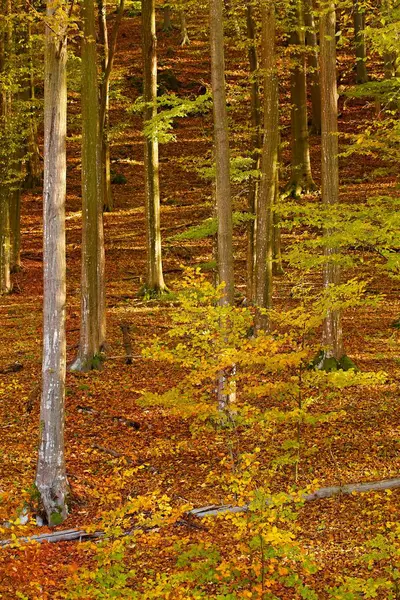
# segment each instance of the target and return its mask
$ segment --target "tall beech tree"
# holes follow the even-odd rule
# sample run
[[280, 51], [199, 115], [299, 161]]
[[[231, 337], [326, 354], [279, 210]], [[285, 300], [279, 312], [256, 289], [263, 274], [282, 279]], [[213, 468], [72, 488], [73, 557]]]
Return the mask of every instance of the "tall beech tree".
[[226, 101], [225, 78], [224, 45], [223, 16], [223, 5], [222, 0], [210, 0], [210, 33], [211, 55], [211, 74], [213, 105], [214, 133], [215, 179], [216, 205], [216, 213], [218, 225], [217, 236], [217, 258], [219, 281], [225, 284], [223, 303], [232, 304], [234, 299], [233, 243], [232, 205], [231, 200], [230, 167], [229, 134]]
[[367, 55], [366, 55], [365, 32], [365, 10], [361, 8], [359, 0], [354, 0], [353, 5], [354, 40], [355, 44], [356, 66], [356, 83], [366, 83], [368, 80], [368, 76], [366, 62]]
[[109, 129], [109, 99], [110, 81], [117, 43], [117, 38], [125, 7], [125, 0], [120, 0], [118, 9], [109, 40], [107, 25], [107, 5], [106, 0], [97, 0], [98, 8], [99, 38], [99, 42], [101, 58], [101, 76], [100, 89], [99, 112], [99, 121], [101, 145], [101, 179], [103, 202], [103, 209], [108, 212], [113, 210], [113, 200], [111, 184], [110, 150]]
[[307, 111], [306, 64], [306, 55], [303, 0], [292, 0], [291, 6], [292, 28], [290, 39], [293, 65], [291, 72], [291, 144], [292, 148], [291, 169], [291, 177], [287, 187], [287, 192], [296, 197], [304, 193], [308, 193], [316, 189], [312, 176], [309, 146]]
[[[261, 179], [257, 202], [256, 233], [255, 293], [255, 304], [259, 309], [267, 309], [271, 307], [272, 301], [272, 272], [274, 240], [273, 206], [278, 184], [278, 145], [279, 139], [278, 118], [278, 83], [276, 69], [275, 40], [276, 35], [275, 14], [275, 0], [265, 0], [262, 4], [262, 55], [261, 59], [264, 76], [264, 132], [261, 163]], [[268, 330], [268, 316], [264, 310], [258, 310], [256, 314], [256, 329]]]
[[10, 217], [10, 197], [11, 193], [9, 184], [12, 153], [10, 150], [10, 141], [11, 93], [7, 86], [7, 81], [5, 76], [8, 70], [8, 61], [11, 43], [10, 20], [11, 4], [9, 0], [1, 0], [0, 7], [0, 14], [2, 18], [2, 22], [0, 25], [0, 75], [2, 82], [0, 89], [0, 140], [1, 144], [0, 165], [0, 295], [9, 293], [11, 290], [11, 240]]
[[[261, 115], [260, 108], [259, 77], [258, 70], [259, 66], [256, 43], [256, 26], [254, 16], [254, 8], [250, 2], [246, 8], [246, 20], [248, 44], [248, 54], [250, 73], [251, 115], [251, 123], [252, 167], [254, 170], [258, 169], [260, 161], [261, 137]], [[254, 295], [255, 246], [255, 220], [250, 220], [248, 224], [247, 255], [247, 300], [252, 302]], [[256, 203], [259, 184], [257, 177], [251, 177], [249, 182], [248, 209], [249, 213], [255, 216], [256, 210]]]
[[[321, 173], [322, 203], [327, 207], [337, 204], [339, 199], [338, 129], [338, 121], [336, 65], [336, 43], [335, 30], [336, 18], [334, 1], [321, 6], [320, 23], [320, 67], [322, 118], [321, 145]], [[316, 368], [330, 370], [345, 366], [344, 355], [341, 313], [340, 309], [333, 309], [329, 308], [323, 323], [322, 351], [317, 358]], [[337, 247], [326, 246], [325, 251], [324, 284], [325, 288], [340, 285], [340, 268], [335, 258], [338, 252]], [[327, 231], [328, 235], [333, 232]]]
[[[160, 221], [159, 157], [158, 150], [158, 141], [154, 135], [145, 136], [144, 149], [145, 181], [145, 202], [146, 224], [147, 256], [147, 272], [144, 290], [154, 294], [162, 293], [166, 288], [163, 277]], [[145, 104], [144, 115], [144, 123], [150, 121], [157, 113], [157, 46], [155, 12], [155, 0], [142, 0], [142, 41], [144, 82], [143, 91]]]
[[[226, 101], [225, 78], [223, 12], [223, 0], [210, 0], [210, 34], [211, 56], [211, 75], [213, 106], [214, 135], [215, 177], [215, 197], [217, 224], [217, 263], [219, 282], [224, 283], [224, 291], [221, 300], [222, 305], [234, 303], [233, 236], [232, 208], [231, 199], [229, 134]], [[219, 409], [224, 412], [235, 398], [235, 390], [233, 384], [227, 383], [235, 368], [234, 364], [232, 367], [220, 372], [217, 382], [217, 395]], [[229, 323], [225, 323], [221, 326], [229, 327]]]
[[68, 511], [67, 501], [68, 487], [64, 454], [64, 415], [66, 352], [65, 325], [66, 279], [65, 234], [66, 162], [66, 128], [67, 98], [66, 75], [67, 45], [65, 26], [67, 16], [65, 3], [58, 0], [48, 0], [45, 40], [44, 137], [44, 184], [43, 201], [44, 237], [43, 260], [44, 270], [42, 391], [40, 415], [40, 440], [36, 482], [47, 521], [50, 526], [59, 524], [66, 518]]
[[104, 347], [106, 332], [105, 303], [105, 278], [102, 199], [101, 189], [101, 141], [100, 137], [96, 37], [94, 0], [83, 0], [81, 5], [83, 24], [82, 53], [82, 92], [81, 96], [82, 106], [82, 259], [80, 343], [78, 356], [70, 369], [86, 371], [100, 366], [100, 353]]
[[305, 35], [307, 50], [308, 78], [310, 82], [310, 89], [312, 112], [311, 118], [312, 120], [311, 131], [316, 134], [320, 134], [321, 130], [321, 99], [319, 78], [318, 47], [317, 33], [313, 11], [313, 0], [304, 0], [304, 15]]

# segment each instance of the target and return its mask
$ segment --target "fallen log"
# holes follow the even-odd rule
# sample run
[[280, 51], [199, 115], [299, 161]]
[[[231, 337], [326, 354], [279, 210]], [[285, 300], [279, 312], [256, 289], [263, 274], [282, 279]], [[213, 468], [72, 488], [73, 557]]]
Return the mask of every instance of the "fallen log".
[[[400, 478], [395, 478], [371, 482], [348, 484], [341, 486], [334, 486], [321, 488], [312, 493], [303, 495], [302, 499], [306, 502], [343, 495], [400, 488]], [[4, 547], [12, 544], [26, 543], [34, 541], [38, 543], [46, 542], [77, 541], [87, 540], [105, 537], [105, 532], [101, 531], [90, 533], [83, 530], [70, 529], [52, 533], [19, 538], [0, 541], [0, 547]], [[210, 505], [190, 510], [186, 513], [188, 517], [204, 518], [228, 513], [229, 514], [248, 511], [248, 505], [239, 506], [227, 505]], [[108, 451], [109, 450], [98, 447], [100, 449]], [[185, 524], [184, 520], [179, 523]], [[290, 496], [287, 501], [290, 502]], [[128, 531], [126, 535], [131, 534]]]

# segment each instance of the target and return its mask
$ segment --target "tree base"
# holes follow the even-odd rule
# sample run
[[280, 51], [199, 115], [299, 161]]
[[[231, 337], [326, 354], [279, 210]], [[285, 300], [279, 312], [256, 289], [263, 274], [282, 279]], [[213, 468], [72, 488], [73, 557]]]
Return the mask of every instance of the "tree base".
[[299, 198], [304, 195], [313, 193], [317, 191], [317, 186], [313, 180], [309, 178], [304, 177], [298, 180], [292, 179], [285, 188], [283, 195], [284, 198], [290, 197], [293, 198]]
[[331, 372], [340, 370], [347, 371], [353, 369], [357, 371], [359, 370], [355, 363], [346, 355], [343, 355], [339, 360], [331, 356], [327, 356], [326, 351], [320, 351], [313, 360], [310, 365], [310, 367], [319, 370], [327, 372]]
[[78, 356], [72, 364], [68, 367], [71, 372], [88, 372], [92, 370], [102, 370], [103, 366], [104, 358], [104, 354], [100, 353], [92, 357], [84, 358]]
[[158, 299], [165, 294], [171, 293], [170, 291], [165, 285], [161, 286], [156, 286], [152, 287], [145, 283], [139, 290], [137, 294], [140, 298], [151, 300], [152, 299]]

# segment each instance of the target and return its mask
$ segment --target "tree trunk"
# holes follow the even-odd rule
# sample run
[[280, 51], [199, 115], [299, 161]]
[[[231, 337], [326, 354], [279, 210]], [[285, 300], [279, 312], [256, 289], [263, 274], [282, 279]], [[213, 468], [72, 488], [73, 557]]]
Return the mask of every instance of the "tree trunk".
[[306, 65], [305, 42], [303, 9], [302, 0], [293, 0], [293, 11], [294, 25], [290, 40], [292, 51], [292, 58], [294, 62], [291, 73], [291, 139], [292, 145], [291, 178], [287, 188], [288, 194], [297, 197], [304, 193], [308, 193], [317, 189], [312, 178], [309, 145], [307, 113], [306, 72]]
[[169, 34], [173, 28], [171, 20], [171, 8], [169, 4], [168, 4], [163, 7], [163, 25], [162, 29], [164, 33]]
[[[21, 271], [21, 259], [20, 255], [21, 241], [20, 220], [21, 212], [21, 190], [20, 188], [21, 176], [17, 184], [19, 186], [11, 192], [10, 199], [10, 215], [11, 245], [10, 268], [11, 272], [14, 273]], [[18, 166], [19, 175], [21, 175], [22, 169], [21, 161], [19, 161], [17, 166]]]
[[365, 28], [365, 12], [360, 9], [359, 0], [354, 0], [353, 9], [354, 35], [356, 62], [356, 82], [360, 84], [368, 82], [368, 76], [366, 66], [366, 52], [364, 28]]
[[100, 141], [98, 90], [94, 0], [84, 0], [82, 4], [83, 27], [82, 50], [82, 224], [82, 270], [81, 293], [81, 323], [80, 344], [78, 356], [70, 369], [84, 371], [100, 367], [100, 354], [105, 342], [104, 242], [103, 235], [102, 207], [103, 199], [101, 192], [101, 145]]
[[[11, 248], [10, 225], [10, 187], [8, 182], [10, 175], [9, 127], [10, 109], [10, 94], [5, 85], [0, 88], [0, 137], [1, 141], [0, 172], [0, 180], [2, 180], [0, 187], [0, 295], [10, 293], [12, 288], [10, 275], [11, 267]], [[7, 59], [9, 52], [10, 38], [8, 21], [4, 21], [6, 25], [0, 32], [0, 76], [7, 71]], [[9, 2], [6, 0], [1, 0], [0, 7], [0, 13], [5, 20], [9, 12]]]
[[[256, 40], [255, 25], [252, 5], [248, 3], [246, 12], [247, 28], [247, 34], [249, 46], [248, 52], [250, 71], [251, 99], [251, 120], [252, 132], [251, 136], [252, 156], [252, 169], [258, 169], [260, 161], [261, 138], [260, 121], [260, 102], [258, 74], [258, 62], [256, 46]], [[254, 281], [255, 259], [255, 221], [251, 220], [248, 224], [247, 253], [247, 298], [248, 302], [252, 302], [254, 298]], [[248, 213], [256, 217], [256, 207], [258, 188], [258, 178], [252, 176], [249, 183], [248, 208]]]
[[106, 0], [97, 0], [98, 8], [99, 38], [99, 42], [101, 71], [100, 102], [99, 106], [100, 114], [99, 118], [101, 143], [101, 182], [103, 202], [103, 210], [110, 213], [113, 209], [113, 200], [111, 184], [109, 129], [109, 77], [106, 79], [109, 56], [109, 47], [107, 25], [107, 15]]
[[310, 87], [312, 111], [312, 116], [311, 131], [316, 134], [320, 134], [321, 130], [321, 97], [319, 79], [318, 50], [318, 43], [314, 16], [313, 15], [313, 5], [312, 0], [304, 0], [304, 22], [306, 29], [306, 44], [308, 47], [308, 51], [307, 55], [308, 59]]
[[[153, 294], [162, 293], [166, 288], [163, 275], [160, 223], [159, 159], [158, 152], [158, 139], [151, 137], [146, 137], [144, 147], [145, 181], [145, 201], [147, 244], [147, 277], [144, 291]], [[144, 84], [144, 99], [146, 106], [144, 113], [144, 122], [150, 121], [157, 113], [157, 67], [155, 9], [155, 0], [142, 0], [142, 37]]]
[[278, 130], [278, 84], [276, 70], [275, 39], [275, 5], [274, 0], [268, 0], [262, 4], [262, 67], [264, 75], [264, 134], [261, 164], [261, 179], [257, 205], [256, 240], [255, 295], [255, 303], [259, 310], [256, 312], [255, 330], [269, 330], [269, 317], [264, 311], [272, 306], [272, 275], [273, 253], [273, 207], [277, 184], [279, 131]]
[[[221, 304], [233, 304], [234, 300], [233, 240], [232, 208], [231, 203], [230, 168], [229, 135], [226, 103], [224, 51], [223, 12], [223, 0], [210, 0], [210, 34], [211, 56], [211, 76], [213, 103], [215, 165], [215, 186], [216, 210], [218, 226], [217, 233], [217, 262], [219, 282], [224, 284], [224, 291], [221, 300]], [[235, 398], [235, 388], [231, 381], [235, 369], [234, 365], [218, 374], [217, 389], [218, 406], [221, 412], [226, 411]], [[229, 323], [223, 323], [222, 327], [229, 327]]]
[[222, 0], [210, 0], [210, 31], [211, 53], [211, 74], [213, 103], [215, 162], [216, 173], [215, 177], [218, 230], [218, 269], [220, 282], [225, 284], [223, 303], [232, 304], [234, 299], [233, 244], [233, 233], [230, 176], [230, 160], [228, 123], [226, 105], [224, 54], [223, 16], [223, 9]]
[[[64, 410], [66, 355], [65, 322], [66, 281], [65, 236], [66, 158], [66, 111], [67, 103], [66, 70], [67, 48], [64, 32], [60, 31], [61, 38], [46, 26], [45, 47], [44, 181], [44, 249], [43, 254], [44, 276], [42, 394], [40, 416], [40, 443], [36, 479], [36, 483], [48, 524], [52, 526], [61, 523], [68, 514], [67, 500], [68, 490], [64, 453]], [[49, 0], [47, 4], [47, 15], [52, 18], [52, 28], [64, 27], [64, 19], [60, 17], [60, 26], [56, 17], [65, 16], [58, 0]]]
[[[337, 204], [339, 197], [338, 139], [338, 122], [336, 64], [335, 9], [335, 5], [332, 1], [320, 16], [320, 63], [322, 118], [321, 151], [322, 155], [321, 173], [322, 199], [323, 205], [327, 207]], [[338, 366], [344, 354], [343, 347], [341, 316], [341, 311], [329, 309], [323, 323], [323, 336], [322, 341], [323, 349], [316, 364], [317, 368], [330, 370]], [[338, 251], [336, 247], [325, 247], [326, 263], [324, 269], [324, 288], [340, 284], [340, 268], [335, 262], [334, 258]], [[334, 260], [329, 260], [330, 256]]]
[[124, 11], [125, 5], [125, 0], [120, 0], [117, 15], [115, 19], [109, 43], [108, 37], [106, 15], [106, 0], [97, 0], [98, 6], [99, 36], [99, 43], [101, 50], [101, 64], [102, 76], [100, 88], [99, 117], [100, 137], [102, 146], [101, 149], [101, 182], [103, 202], [103, 210], [108, 213], [114, 209], [111, 183], [110, 151], [109, 128], [109, 96], [110, 80], [116, 49], [118, 34]]
[[184, 10], [179, 10], [180, 25], [181, 31], [181, 46], [190, 45], [190, 40], [188, 34], [187, 27], [186, 14]]

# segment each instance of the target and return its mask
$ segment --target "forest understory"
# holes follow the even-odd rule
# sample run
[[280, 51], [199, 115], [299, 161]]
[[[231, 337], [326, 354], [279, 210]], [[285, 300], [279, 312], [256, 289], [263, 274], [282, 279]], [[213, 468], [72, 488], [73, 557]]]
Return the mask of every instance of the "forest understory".
[[[164, 275], [171, 294], [159, 299], [138, 296], [146, 273], [142, 119], [139, 114], [127, 114], [126, 105], [136, 100], [141, 73], [140, 16], [122, 20], [114, 70], [110, 117], [113, 134], [111, 149], [115, 210], [104, 214], [107, 290], [107, 347], [102, 368], [85, 373], [66, 372], [66, 464], [71, 493], [70, 513], [65, 524], [55, 528], [104, 530], [109, 514], [120, 509], [125, 530], [132, 528], [132, 521], [122, 508], [129, 498], [147, 497], [142, 509], [147, 516], [155, 507], [166, 520], [145, 527], [127, 544], [113, 528], [110, 538], [124, 547], [125, 564], [137, 572], [131, 576], [133, 590], [156, 573], [173, 574], [177, 555], [194, 543], [206, 549], [216, 545], [223, 559], [236, 555], [244, 580], [248, 576], [246, 560], [235, 535], [235, 525], [230, 518], [197, 519], [182, 516], [179, 509], [233, 503], [220, 475], [232, 459], [232, 444], [238, 444], [240, 455], [258, 448], [257, 485], [264, 485], [273, 495], [295, 486], [301, 490], [388, 479], [400, 476], [400, 411], [399, 282], [373, 267], [381, 259], [368, 248], [347, 249], [357, 256], [358, 271], [367, 281], [366, 296], [382, 295], [379, 305], [345, 309], [343, 317], [344, 347], [361, 372], [386, 372], [385, 382], [344, 388], [318, 396], [310, 411], [319, 415], [335, 413], [337, 417], [302, 426], [300, 455], [295, 479], [293, 464], [278, 464], [271, 478], [270, 460], [281, 453], [283, 443], [294, 436], [295, 424], [288, 422], [276, 427], [266, 441], [256, 432], [232, 434], [200, 426], [194, 417], [186, 418], [161, 406], [142, 406], [143, 392], [164, 393], [183, 379], [182, 368], [141, 356], [154, 334], [166, 339], [176, 301], [172, 293], [180, 287], [185, 267], [203, 266], [212, 259], [212, 239], [168, 239], [212, 216], [211, 186], [191, 167], [211, 154], [212, 119], [210, 115], [181, 118], [174, 129], [177, 141], [160, 145], [161, 225]], [[24, 193], [22, 208], [22, 271], [13, 275], [13, 293], [0, 299], [0, 396], [0, 533], [3, 540], [46, 533], [49, 529], [36, 525], [33, 487], [37, 458], [42, 348], [42, 189]], [[303, 579], [322, 600], [331, 598], [327, 590], [339, 585], [343, 576], [385, 576], [385, 561], [359, 562], [369, 540], [380, 534], [387, 537], [400, 516], [400, 490], [336, 496], [306, 503], [298, 509], [296, 540], [304, 553], [313, 557], [318, 571], [304, 569]], [[0, 598], [56, 599], [69, 596], [83, 568], [95, 572], [99, 544], [74, 542], [13, 544], [0, 548]], [[67, 363], [74, 361], [79, 341], [81, 212], [80, 186], [79, 97], [73, 90], [69, 94], [70, 113], [67, 182]], [[204, 34], [193, 35], [190, 46], [180, 46], [178, 31], [158, 33], [159, 72], [176, 74], [178, 95], [194, 96], [201, 86], [209, 86], [208, 42]], [[340, 201], [354, 206], [373, 196], [399, 196], [397, 174], [373, 175], [386, 164], [373, 156], [340, 157]], [[247, 93], [247, 64], [243, 50], [228, 51], [226, 68], [231, 125], [230, 143], [235, 150], [247, 149], [248, 137], [240, 126], [246, 122], [245, 108], [236, 96]], [[277, 311], [294, 308], [293, 271], [285, 262], [285, 250], [295, 237], [311, 235], [303, 225], [293, 230], [282, 229], [283, 274], [274, 279], [273, 304]], [[366, 100], [340, 97], [340, 133], [357, 133], [361, 123], [375, 120], [375, 106]], [[237, 301], [239, 306], [246, 294], [246, 227], [235, 227], [234, 247]], [[310, 136], [310, 147], [314, 181], [320, 183], [320, 136]], [[342, 51], [339, 56], [342, 87], [353, 84], [352, 58]], [[195, 598], [177, 581], [169, 592], [153, 590], [153, 598]], [[233, 184], [234, 210], [245, 210], [247, 183]], [[282, 600], [300, 598], [299, 592], [272, 582], [274, 593]], [[245, 584], [235, 598], [265, 598], [261, 593]], [[321, 272], [317, 269], [304, 280], [313, 290], [322, 287]], [[129, 331], [133, 362], [127, 365], [123, 331]], [[281, 161], [285, 181], [290, 149], [284, 143]], [[291, 131], [287, 115], [283, 115], [282, 141], [287, 141]], [[106, 551], [105, 570], [120, 562]], [[321, 202], [317, 193], [300, 199], [298, 203]], [[282, 577], [290, 565], [277, 560]], [[288, 82], [282, 81], [281, 94], [288, 94]], [[209, 597], [216, 598], [211, 582]], [[344, 277], [354, 276], [350, 267]]]

